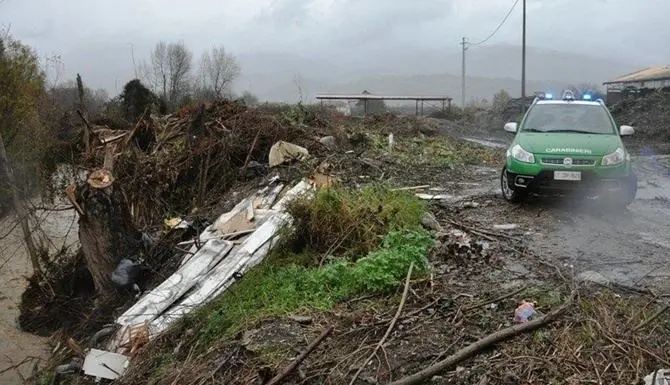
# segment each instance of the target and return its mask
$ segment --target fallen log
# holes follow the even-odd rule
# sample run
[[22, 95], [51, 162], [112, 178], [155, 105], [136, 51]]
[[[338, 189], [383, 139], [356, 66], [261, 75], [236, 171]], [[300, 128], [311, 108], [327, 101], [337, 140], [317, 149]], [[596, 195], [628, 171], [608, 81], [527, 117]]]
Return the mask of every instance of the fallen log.
[[577, 292], [573, 291], [570, 296], [560, 307], [541, 317], [531, 321], [506, 328], [493, 333], [469, 345], [450, 356], [416, 373], [392, 382], [388, 385], [412, 385], [421, 383], [465, 360], [473, 356], [478, 352], [493, 345], [517, 335], [535, 330], [554, 321], [560, 315], [565, 312], [575, 299]]

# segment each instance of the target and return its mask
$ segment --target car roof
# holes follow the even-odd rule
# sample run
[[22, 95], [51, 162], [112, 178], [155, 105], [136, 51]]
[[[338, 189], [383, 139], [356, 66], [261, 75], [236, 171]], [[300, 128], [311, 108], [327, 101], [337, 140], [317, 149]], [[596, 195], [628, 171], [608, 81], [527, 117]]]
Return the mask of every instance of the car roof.
[[535, 103], [538, 104], [546, 104], [569, 105], [574, 104], [581, 105], [585, 105], [602, 106], [602, 105], [599, 101], [579, 100], [540, 100]]

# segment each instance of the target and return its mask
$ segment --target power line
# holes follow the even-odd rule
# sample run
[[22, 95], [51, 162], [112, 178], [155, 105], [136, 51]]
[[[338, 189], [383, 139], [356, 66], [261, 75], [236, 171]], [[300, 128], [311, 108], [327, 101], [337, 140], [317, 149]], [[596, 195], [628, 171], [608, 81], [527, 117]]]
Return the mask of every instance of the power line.
[[519, 0], [515, 0], [514, 4], [512, 6], [501, 22], [493, 32], [485, 39], [479, 42], [474, 44], [470, 44], [471, 46], [475, 46], [480, 45], [486, 42], [492, 38], [500, 29], [505, 23], [519, 2]]

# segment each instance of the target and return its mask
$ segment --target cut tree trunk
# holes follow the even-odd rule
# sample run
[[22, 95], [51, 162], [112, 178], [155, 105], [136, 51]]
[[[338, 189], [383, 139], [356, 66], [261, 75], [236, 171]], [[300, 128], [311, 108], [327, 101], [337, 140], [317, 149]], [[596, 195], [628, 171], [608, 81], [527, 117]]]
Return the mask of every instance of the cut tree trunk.
[[29, 223], [28, 210], [26, 210], [20, 199], [19, 192], [14, 180], [12, 171], [10, 169], [3, 138], [0, 133], [0, 172], [6, 176], [11, 192], [14, 211], [21, 228], [23, 234], [24, 242], [30, 258], [33, 270], [33, 274], [38, 277], [42, 275], [42, 271], [40, 266], [39, 259], [38, 250], [32, 237]]
[[101, 169], [91, 173], [87, 181], [76, 188], [75, 194], [75, 202], [81, 209], [79, 221], [79, 237], [82, 249], [86, 259], [88, 268], [93, 278], [97, 293], [104, 297], [113, 296], [117, 290], [111, 280], [111, 275], [121, 258], [134, 256], [139, 250], [141, 239], [141, 234], [133, 225], [127, 200], [120, 184], [115, 182], [109, 169]]

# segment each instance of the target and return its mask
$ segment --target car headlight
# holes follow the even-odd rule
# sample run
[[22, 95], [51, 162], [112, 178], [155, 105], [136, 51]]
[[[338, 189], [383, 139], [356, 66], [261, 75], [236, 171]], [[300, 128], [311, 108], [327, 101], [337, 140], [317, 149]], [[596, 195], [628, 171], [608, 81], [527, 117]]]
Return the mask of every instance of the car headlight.
[[521, 162], [530, 163], [535, 163], [535, 159], [533, 154], [527, 151], [522, 147], [518, 144], [514, 145], [509, 152], [509, 153], [513, 158]]
[[604, 166], [608, 166], [617, 165], [624, 162], [626, 158], [626, 155], [624, 150], [620, 147], [613, 152], [602, 157], [602, 165]]

